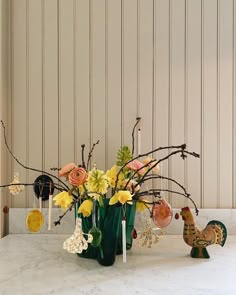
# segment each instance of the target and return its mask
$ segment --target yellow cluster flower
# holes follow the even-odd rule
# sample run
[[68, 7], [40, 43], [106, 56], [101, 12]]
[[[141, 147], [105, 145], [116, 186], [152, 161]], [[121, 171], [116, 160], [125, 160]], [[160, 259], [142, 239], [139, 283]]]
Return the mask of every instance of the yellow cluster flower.
[[72, 196], [67, 192], [64, 191], [60, 193], [55, 196], [54, 196], [53, 200], [55, 201], [55, 205], [61, 206], [60, 207], [65, 209], [69, 208], [69, 207], [73, 200]]
[[107, 190], [109, 185], [108, 178], [104, 173], [104, 171], [93, 168], [89, 173], [88, 175], [87, 184], [88, 191], [92, 193], [103, 194], [103, 195], [107, 193]]

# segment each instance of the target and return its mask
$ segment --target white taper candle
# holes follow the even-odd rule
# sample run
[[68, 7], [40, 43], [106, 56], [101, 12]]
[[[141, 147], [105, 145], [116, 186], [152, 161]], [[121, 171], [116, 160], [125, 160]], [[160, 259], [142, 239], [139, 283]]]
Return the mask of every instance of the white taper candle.
[[48, 216], [48, 230], [51, 230], [51, 221], [52, 217], [51, 219], [52, 213], [52, 197], [53, 197], [50, 193], [49, 198], [48, 202], [49, 201]]
[[123, 256], [123, 262], [126, 263], [126, 221], [124, 218], [122, 221], [122, 240]]
[[42, 197], [40, 195], [39, 200], [39, 209], [41, 213], [42, 210]]
[[138, 142], [138, 147], [137, 152], [139, 156], [141, 153], [141, 130], [139, 127], [137, 136]]

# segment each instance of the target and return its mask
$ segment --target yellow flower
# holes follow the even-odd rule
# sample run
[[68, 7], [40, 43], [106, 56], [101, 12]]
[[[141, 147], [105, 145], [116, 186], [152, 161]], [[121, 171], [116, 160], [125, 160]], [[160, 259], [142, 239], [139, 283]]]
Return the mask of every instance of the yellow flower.
[[[115, 185], [117, 177], [117, 166], [115, 165], [109, 170], [107, 170], [106, 175], [108, 178], [109, 184], [113, 189], [115, 186]], [[124, 179], [124, 174], [122, 173], [120, 173], [118, 177], [117, 188], [121, 187], [122, 184]]]
[[57, 205], [61, 207], [62, 208], [67, 209], [69, 207], [73, 200], [72, 196], [67, 192], [64, 191], [60, 193], [55, 196], [54, 196], [53, 200], [55, 201], [55, 205]]
[[78, 210], [78, 213], [82, 213], [84, 217], [86, 217], [90, 216], [92, 211], [93, 205], [93, 201], [90, 199], [86, 199], [88, 200], [83, 201]]
[[130, 192], [128, 191], [121, 190], [119, 191], [110, 199], [109, 204], [109, 205], [113, 205], [117, 203], [118, 201], [122, 204], [125, 204], [126, 202], [130, 204], [132, 200], [132, 196]]
[[136, 206], [136, 211], [143, 211], [147, 209], [149, 206], [150, 208], [150, 205], [146, 203], [149, 201], [145, 200], [139, 200], [141, 201], [137, 201]]
[[104, 173], [102, 170], [99, 170], [95, 168], [93, 168], [89, 173], [87, 181], [87, 187], [90, 192], [94, 192], [98, 193], [103, 194], [107, 193], [108, 183], [108, 178]]

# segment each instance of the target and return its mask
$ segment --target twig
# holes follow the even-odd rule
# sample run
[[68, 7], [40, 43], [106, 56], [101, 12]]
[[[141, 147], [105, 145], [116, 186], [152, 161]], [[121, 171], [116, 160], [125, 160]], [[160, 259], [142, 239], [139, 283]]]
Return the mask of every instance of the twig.
[[70, 207], [61, 215], [60, 215], [58, 220], [54, 222], [55, 227], [56, 226], [61, 224], [60, 223], [63, 217], [70, 211], [71, 211], [74, 205], [74, 202], [72, 202]]
[[[165, 189], [149, 189], [151, 190], [136, 193], [134, 197], [134, 201], [138, 201], [138, 199], [135, 199], [146, 195], [152, 195], [160, 198], [160, 195], [158, 195], [159, 192], [164, 191], [180, 195], [184, 196], [191, 201], [194, 207], [196, 215], [198, 215], [199, 211], [196, 204], [193, 199], [192, 199], [188, 193], [186, 194], [179, 192], [171, 190]], [[146, 202], [148, 204], [153, 204], [156, 202]], [[145, 202], [145, 201], [142, 200], [142, 202]]]
[[191, 155], [195, 157], [200, 157], [199, 154], [194, 153], [196, 152], [189, 152], [182, 149], [183, 150], [179, 150], [172, 152], [166, 156], [157, 161], [156, 162], [151, 168], [144, 173], [140, 180], [137, 184], [137, 185], [142, 183], [146, 175], [155, 167], [160, 163], [166, 160], [172, 156], [176, 154], [181, 153], [181, 154], [183, 158], [183, 154], [187, 154]]
[[99, 144], [100, 140], [99, 140], [95, 143], [94, 143], [88, 155], [87, 166], [86, 165], [87, 171], [89, 167], [89, 163], [91, 159], [93, 151], [96, 145]]
[[84, 157], [84, 154], [85, 144], [82, 144], [81, 146], [82, 160], [82, 166], [85, 170], [86, 168]]
[[60, 171], [62, 169], [60, 168], [53, 167], [49, 169], [52, 171]]
[[11, 150], [7, 142], [6, 135], [5, 125], [4, 124], [2, 120], [1, 121], [3, 130], [5, 131], [3, 133], [4, 137], [4, 141], [8, 151], [16, 162], [25, 169], [37, 172], [46, 174], [47, 175], [52, 177], [61, 183], [66, 188], [64, 189], [69, 189], [69, 187], [60, 179], [54, 175], [45, 171], [29, 167], [21, 163], [15, 156]]
[[[138, 169], [133, 173], [132, 177], [130, 177], [126, 184], [126, 188], [130, 182], [138, 172], [149, 165], [150, 163], [155, 162], [143, 175], [140, 179], [135, 186], [136, 187], [141, 184], [145, 181], [144, 179], [147, 174], [161, 162], [166, 160], [172, 156], [176, 154], [181, 153], [182, 158], [184, 156], [182, 155], [189, 154], [193, 156], [198, 157], [199, 157], [199, 155], [195, 153], [186, 151], [182, 149], [180, 150], [179, 150], [172, 152], [163, 158], [159, 159], [161, 160], [156, 160], [154, 159], [149, 162]], [[117, 175], [118, 177], [120, 170]], [[128, 162], [132, 162], [132, 159], [131, 161]]]
[[188, 196], [184, 193], [179, 192], [177, 191], [166, 189], [149, 189], [151, 190], [139, 192], [135, 194], [135, 197], [139, 197], [137, 198], [147, 195], [153, 195], [159, 198], [162, 197], [157, 193], [163, 192], [161, 191], [165, 192], [168, 192], [173, 193], [184, 196], [185, 197], [186, 197]]
[[186, 194], [188, 194], [185, 188], [185, 187], [175, 180], [171, 178], [159, 175], [146, 175], [147, 177], [146, 176], [144, 180], [147, 181], [145, 180], [158, 179], [162, 179], [167, 180], [173, 182], [179, 186], [184, 192]]
[[117, 174], [115, 186], [115, 191], [117, 188], [118, 178], [121, 172], [125, 167], [127, 165], [134, 160], [138, 159], [142, 157], [147, 156], [155, 152], [156, 152], [167, 149], [179, 149], [181, 148], [182, 150], [186, 149], [186, 144], [181, 144], [183, 145], [174, 146], [170, 146], [160, 147], [143, 154], [137, 156], [126, 162], [120, 169]]

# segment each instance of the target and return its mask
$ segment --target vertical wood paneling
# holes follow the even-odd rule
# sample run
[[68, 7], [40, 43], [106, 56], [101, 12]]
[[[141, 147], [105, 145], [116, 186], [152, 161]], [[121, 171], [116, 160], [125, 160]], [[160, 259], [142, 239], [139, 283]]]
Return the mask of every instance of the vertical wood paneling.
[[92, 90], [93, 95], [92, 98], [92, 142], [100, 141], [94, 152], [94, 159], [97, 165], [98, 169], [105, 169], [105, 116], [106, 118], [105, 107], [105, 0], [94, 0], [92, 6], [92, 18], [93, 25], [92, 29], [93, 49], [92, 53], [93, 55], [92, 59], [93, 63]]
[[219, 88], [219, 107], [220, 111], [219, 126], [220, 124], [219, 137], [220, 161], [219, 165], [220, 169], [219, 174], [220, 180], [219, 207], [224, 208], [224, 207], [229, 208], [232, 206], [232, 179], [229, 175], [229, 171], [232, 172], [232, 137], [228, 135], [232, 133], [232, 61], [232, 47], [233, 21], [232, 14], [233, 6], [231, 0], [224, 1], [220, 0], [219, 3], [219, 58], [220, 65]]
[[[161, 146], [168, 146], [168, 134], [169, 122], [168, 118], [169, 84], [169, 33], [169, 1], [161, 0], [156, 1], [156, 62], [155, 66], [156, 74], [156, 81], [153, 82], [156, 83], [156, 94], [155, 101], [156, 99], [155, 122], [154, 129], [153, 131], [155, 135], [153, 145], [158, 147]], [[168, 176], [168, 163], [166, 162], [162, 164], [161, 174], [164, 176]], [[167, 153], [161, 151], [156, 154], [155, 157], [164, 157]], [[166, 181], [162, 181], [162, 183], [158, 183], [164, 188], [168, 188], [168, 184]]]
[[[19, 160], [27, 165], [48, 170], [51, 167], [57, 167], [72, 161], [81, 162], [81, 144], [86, 143], [86, 154], [93, 143], [100, 139], [100, 144], [96, 147], [93, 158], [99, 169], [109, 168], [114, 162], [117, 150], [121, 144], [132, 145], [131, 131], [137, 116], [141, 116], [142, 144], [141, 152], [148, 151], [153, 147], [186, 142], [189, 150], [201, 152], [201, 160], [190, 157], [185, 162], [177, 156], [163, 165], [162, 174], [167, 175], [186, 185], [193, 198], [200, 207], [231, 207], [236, 204], [235, 193], [236, 158], [235, 153], [235, 115], [236, 111], [235, 92], [235, 20], [236, 8], [235, 0], [210, 0], [206, 1], [184, 0], [177, 1], [153, 0], [34, 0], [13, 1], [11, 9], [12, 21], [12, 113], [12, 142], [13, 150]], [[32, 206], [31, 188], [22, 194], [13, 200], [13, 207], [25, 207]], [[37, 174], [26, 171], [14, 162], [12, 162], [13, 171], [19, 171], [21, 180], [33, 182]], [[172, 195], [172, 206], [177, 207], [186, 205], [185, 199]], [[169, 189], [177, 189], [176, 185], [170, 185]], [[160, 157], [163, 153], [155, 156]]]
[[140, 66], [140, 82], [139, 88], [140, 92], [139, 111], [140, 117], [143, 118], [141, 122], [142, 141], [141, 148], [141, 153], [144, 153], [148, 151], [152, 150], [152, 113], [153, 91], [153, 1], [149, 0], [140, 0], [140, 44], [139, 42], [140, 50], [140, 54], [139, 58]]
[[204, 92], [203, 108], [204, 124], [203, 126], [204, 130], [204, 141], [203, 154], [204, 160], [203, 164], [204, 174], [203, 201], [203, 207], [214, 207], [217, 203], [217, 167], [218, 169], [217, 160], [218, 160], [217, 155], [217, 133], [217, 85], [217, 2], [211, 0], [209, 1], [203, 1], [204, 7], [204, 37], [203, 41], [204, 43], [203, 47], [204, 51]]
[[[107, 168], [111, 167], [114, 163], [116, 159], [116, 155], [117, 151], [120, 147], [121, 143], [121, 48], [120, 44], [121, 38], [121, 5], [120, 1], [110, 1], [106, 0], [106, 68], [106, 88], [107, 110], [107, 118], [106, 127], [107, 131], [106, 142], [106, 158]], [[113, 114], [114, 108], [116, 111], [115, 117]]]
[[[43, 136], [42, 131], [43, 115], [44, 113], [42, 109], [43, 103], [42, 78], [42, 7], [42, 2], [38, 1], [28, 1], [27, 6], [28, 17], [27, 24], [28, 37], [27, 60], [28, 69], [27, 72], [27, 77], [28, 81], [27, 88], [28, 110], [28, 166], [43, 169], [42, 154], [44, 150], [42, 143]], [[27, 181], [34, 180], [38, 177], [39, 173], [29, 171]], [[29, 198], [27, 202], [27, 207], [33, 207], [33, 198]], [[29, 187], [29, 191], [32, 196], [32, 187]]]
[[81, 160], [80, 148], [81, 144], [85, 144], [85, 155], [87, 155], [90, 147], [90, 125], [89, 102], [89, 80], [89, 50], [90, 46], [89, 33], [89, 1], [85, 0], [75, 0], [76, 8], [76, 19], [75, 36], [76, 48], [75, 53], [76, 61], [75, 59], [76, 67], [76, 76], [75, 85], [77, 105], [76, 104], [77, 110], [77, 124], [75, 127], [76, 136], [77, 140], [77, 158], [80, 164], [82, 159]]
[[57, 22], [57, 0], [53, 0], [51, 1], [44, 1], [44, 41], [43, 48], [44, 52], [43, 67], [44, 91], [44, 123], [45, 127], [44, 134], [44, 152], [45, 150], [44, 159], [44, 167], [47, 169], [54, 167], [59, 167], [58, 158], [58, 45]]
[[[171, 59], [172, 65], [171, 64], [172, 69], [171, 90], [172, 96], [171, 100], [172, 104], [171, 109], [172, 109], [171, 116], [171, 144], [176, 145], [184, 143], [184, 130], [186, 122], [184, 122], [185, 114], [184, 115], [185, 107], [185, 55], [184, 57], [185, 49], [185, 0], [177, 1], [172, 1], [172, 18], [171, 22], [172, 28], [172, 38], [171, 42], [172, 48], [172, 55]], [[172, 177], [181, 183], [184, 183], [184, 163], [182, 159], [178, 156], [171, 159], [172, 165]], [[173, 206], [183, 206], [185, 200], [177, 195], [178, 196], [172, 195], [172, 202]], [[172, 189], [176, 189], [175, 185], [171, 185]]]
[[73, 19], [74, 15], [73, 10], [73, 0], [59, 0], [59, 74], [60, 78], [59, 85], [60, 89], [59, 104], [59, 110], [60, 146], [60, 165], [64, 165], [75, 160], [75, 151], [74, 128], [74, 96], [73, 89], [74, 91], [73, 78]]
[[[27, 110], [26, 72], [27, 68], [26, 43], [26, 0], [22, 1], [18, 1], [14, 0], [13, 3], [14, 17], [13, 40], [14, 46], [13, 50], [14, 70], [12, 74], [13, 84], [14, 90], [13, 90], [12, 127], [13, 136], [12, 137], [12, 147], [13, 151], [16, 156], [22, 163], [26, 164], [27, 157], [26, 153], [27, 147], [27, 115], [26, 108]], [[13, 199], [13, 207], [26, 207], [26, 194], [27, 193], [23, 192], [18, 195], [18, 197]], [[26, 179], [27, 171], [23, 168], [19, 166], [16, 162], [13, 162], [13, 172], [19, 172], [20, 176], [20, 179], [23, 183]]]
[[[132, 143], [131, 132], [134, 125], [136, 121], [137, 113], [137, 102], [139, 95], [138, 81], [139, 81], [139, 35], [140, 19], [139, 15], [140, 7], [140, 0], [131, 0], [129, 1], [123, 1], [123, 44], [122, 42], [123, 48], [123, 60], [122, 75], [123, 82], [121, 91], [123, 102], [123, 115], [121, 124], [125, 127], [122, 128], [123, 134], [122, 143], [131, 147]], [[137, 149], [137, 144], [135, 146]], [[138, 151], [136, 149], [135, 153]]]
[[[188, 49], [186, 54], [187, 62], [187, 96], [188, 100], [187, 113], [187, 124], [188, 128], [187, 133], [187, 142], [188, 149], [192, 151], [201, 152], [201, 1], [190, 0], [192, 1], [188, 1], [187, 12], [187, 22], [188, 26], [187, 35], [187, 45]], [[188, 178], [188, 190], [192, 195], [198, 206], [201, 206], [201, 192], [200, 169], [200, 160], [198, 160], [188, 157], [187, 161], [188, 167], [187, 166]]]

